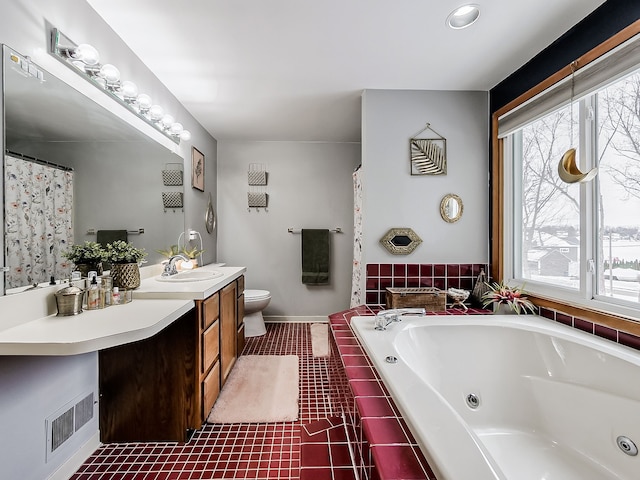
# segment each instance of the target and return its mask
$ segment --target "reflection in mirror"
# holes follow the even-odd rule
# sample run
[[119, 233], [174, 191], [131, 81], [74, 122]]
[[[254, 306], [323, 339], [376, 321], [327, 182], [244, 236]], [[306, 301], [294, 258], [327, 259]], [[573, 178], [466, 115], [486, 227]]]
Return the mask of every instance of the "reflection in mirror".
[[396, 235], [390, 240], [393, 245], [397, 247], [404, 247], [408, 246], [411, 242], [412, 241], [408, 236], [404, 235]]
[[447, 194], [442, 200], [440, 206], [440, 211], [442, 219], [449, 223], [453, 223], [458, 221], [461, 217], [463, 212], [463, 203], [461, 199], [458, 195], [452, 194]]
[[57, 280], [70, 277], [72, 265], [60, 255], [72, 244], [98, 240], [97, 232], [104, 238], [113, 230], [127, 231], [127, 240], [148, 252], [147, 262], [158, 263], [162, 258], [156, 251], [175, 243], [184, 228], [184, 212], [180, 209], [164, 211], [161, 192], [184, 187], [164, 187], [161, 173], [167, 163], [183, 163], [183, 159], [52, 75], [33, 64], [25, 65], [24, 57], [4, 45], [3, 50], [5, 127], [4, 132], [4, 163], [5, 247], [4, 266], [10, 267], [4, 276], [6, 293], [23, 290], [25, 286], [48, 281], [53, 275]]
[[391, 228], [385, 235], [380, 241], [380, 242], [387, 250], [390, 253], [398, 255], [405, 255], [413, 252], [422, 241], [420, 237], [410, 228]]

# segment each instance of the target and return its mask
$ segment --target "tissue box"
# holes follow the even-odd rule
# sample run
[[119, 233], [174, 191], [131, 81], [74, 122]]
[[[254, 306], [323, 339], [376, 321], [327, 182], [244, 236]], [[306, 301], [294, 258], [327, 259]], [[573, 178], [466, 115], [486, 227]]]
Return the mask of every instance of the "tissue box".
[[386, 309], [405, 308], [425, 308], [426, 311], [431, 312], [446, 311], [446, 292], [437, 288], [431, 287], [416, 287], [414, 288], [386, 288]]

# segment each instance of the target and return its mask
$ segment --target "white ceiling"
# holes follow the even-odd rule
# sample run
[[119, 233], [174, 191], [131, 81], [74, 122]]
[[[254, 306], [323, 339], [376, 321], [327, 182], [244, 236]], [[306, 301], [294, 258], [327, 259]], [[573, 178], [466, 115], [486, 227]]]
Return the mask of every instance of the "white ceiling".
[[[207, 130], [218, 140], [274, 140], [352, 142], [360, 140], [360, 94], [365, 89], [467, 90], [489, 90], [599, 6], [604, 0], [478, 0], [482, 13], [475, 24], [465, 30], [452, 30], [445, 26], [446, 16], [464, 0], [224, 0], [87, 0], [90, 4]], [[152, 25], [159, 34], [150, 33]]]

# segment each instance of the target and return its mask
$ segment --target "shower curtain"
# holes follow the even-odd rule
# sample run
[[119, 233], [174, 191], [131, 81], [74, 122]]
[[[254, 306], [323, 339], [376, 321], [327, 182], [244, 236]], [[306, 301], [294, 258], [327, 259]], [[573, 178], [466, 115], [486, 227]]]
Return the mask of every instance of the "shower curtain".
[[362, 276], [362, 195], [361, 165], [353, 172], [354, 206], [354, 239], [353, 262], [352, 289], [350, 307], [352, 308], [364, 304], [362, 293], [362, 286], [361, 282]]
[[23, 159], [5, 154], [4, 172], [5, 212], [5, 243], [6, 249], [5, 266], [9, 267], [5, 280], [5, 289], [49, 281], [51, 275], [57, 279], [69, 277], [70, 263], [60, 254], [73, 244], [73, 221], [72, 217], [73, 195], [73, 172]]

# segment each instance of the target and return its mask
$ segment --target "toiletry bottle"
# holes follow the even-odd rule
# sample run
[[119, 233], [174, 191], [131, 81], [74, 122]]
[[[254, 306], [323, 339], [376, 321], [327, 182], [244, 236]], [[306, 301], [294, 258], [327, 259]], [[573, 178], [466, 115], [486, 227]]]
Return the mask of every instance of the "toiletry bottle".
[[108, 275], [102, 275], [102, 282], [104, 293], [105, 303], [105, 307], [111, 306], [112, 300], [112, 277]]
[[104, 288], [102, 284], [102, 278], [100, 277], [96, 277], [97, 286], [98, 292], [98, 300], [96, 308], [101, 309], [105, 308], [105, 292]]
[[96, 276], [91, 277], [91, 281], [89, 289], [87, 293], [87, 309], [97, 309], [99, 300], [99, 293], [97, 281]]
[[117, 305], [120, 304], [120, 297], [119, 288], [114, 286], [113, 288], [112, 295], [112, 303], [113, 305]]

